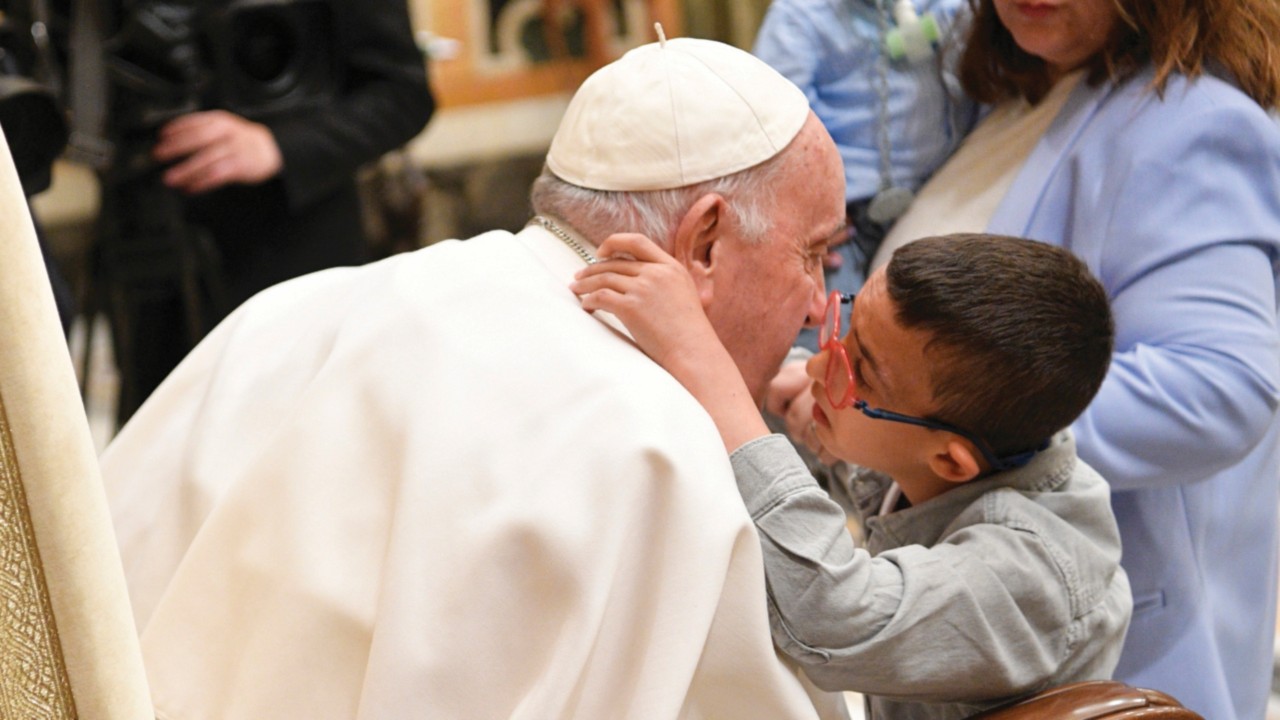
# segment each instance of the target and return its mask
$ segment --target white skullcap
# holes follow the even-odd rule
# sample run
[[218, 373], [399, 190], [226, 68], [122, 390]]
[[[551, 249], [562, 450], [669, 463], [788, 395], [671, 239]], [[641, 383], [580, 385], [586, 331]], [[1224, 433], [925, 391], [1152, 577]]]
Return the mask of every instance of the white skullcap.
[[761, 163], [783, 150], [802, 128], [810, 111], [804, 92], [757, 57], [727, 44], [701, 39], [679, 38], [640, 46], [589, 76], [573, 97], [553, 139], [546, 161], [551, 171], [569, 183], [596, 190], [625, 191], [671, 189], [725, 176]]

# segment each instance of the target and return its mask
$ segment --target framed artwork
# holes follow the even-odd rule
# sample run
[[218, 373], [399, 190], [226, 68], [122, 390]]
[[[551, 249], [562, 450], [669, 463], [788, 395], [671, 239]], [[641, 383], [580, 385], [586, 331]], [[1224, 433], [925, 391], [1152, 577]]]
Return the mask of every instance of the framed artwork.
[[631, 48], [657, 39], [652, 23], [661, 22], [669, 38], [681, 35], [679, 0], [415, 0], [415, 13], [421, 26], [438, 36], [461, 42], [456, 57], [432, 63], [432, 85], [442, 108], [465, 106], [571, 92], [593, 71]]

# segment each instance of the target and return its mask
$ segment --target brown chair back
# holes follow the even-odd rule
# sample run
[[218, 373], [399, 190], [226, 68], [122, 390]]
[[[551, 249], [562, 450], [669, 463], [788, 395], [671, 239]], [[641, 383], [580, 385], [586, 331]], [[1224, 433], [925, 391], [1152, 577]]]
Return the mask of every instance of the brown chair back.
[[1134, 687], [1118, 681], [1086, 681], [1048, 689], [1026, 699], [972, 716], [971, 720], [1205, 720], [1202, 716], [1186, 708], [1174, 698], [1162, 692]]

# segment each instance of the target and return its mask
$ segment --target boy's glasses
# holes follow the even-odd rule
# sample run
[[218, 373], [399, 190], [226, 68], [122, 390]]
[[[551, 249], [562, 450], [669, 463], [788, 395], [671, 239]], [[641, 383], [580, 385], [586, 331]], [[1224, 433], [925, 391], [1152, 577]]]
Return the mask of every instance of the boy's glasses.
[[987, 443], [976, 435], [956, 426], [942, 422], [898, 413], [878, 408], [870, 408], [865, 401], [857, 398], [857, 385], [852, 366], [844, 346], [840, 341], [840, 308], [843, 303], [853, 303], [855, 296], [833, 291], [829, 295], [819, 336], [819, 349], [828, 353], [824, 383], [827, 399], [833, 409], [839, 410], [851, 407], [869, 418], [897, 422], [956, 434], [971, 441], [995, 472], [1020, 467], [1028, 463], [1034, 455], [1048, 445], [1047, 441], [1038, 448], [998, 459]]

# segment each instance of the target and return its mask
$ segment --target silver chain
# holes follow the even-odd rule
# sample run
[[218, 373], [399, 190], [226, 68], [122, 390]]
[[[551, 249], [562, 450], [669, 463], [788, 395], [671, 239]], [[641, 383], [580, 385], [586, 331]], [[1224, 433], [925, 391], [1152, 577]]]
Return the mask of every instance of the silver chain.
[[536, 215], [533, 220], [562, 241], [589, 265], [597, 263], [597, 258], [580, 243], [571, 236], [554, 222], [544, 216]]

